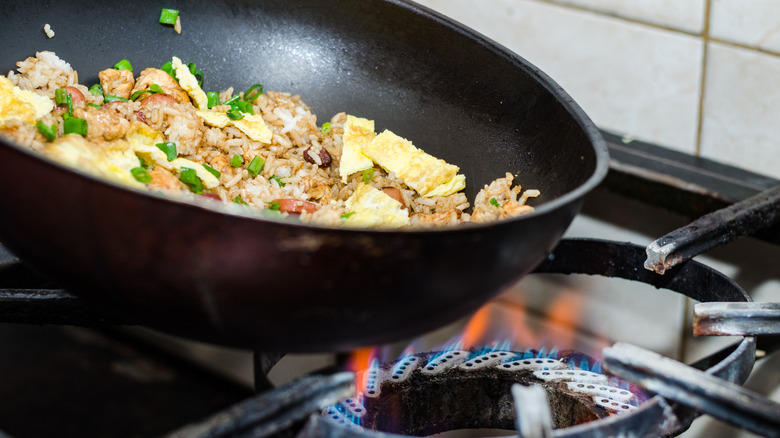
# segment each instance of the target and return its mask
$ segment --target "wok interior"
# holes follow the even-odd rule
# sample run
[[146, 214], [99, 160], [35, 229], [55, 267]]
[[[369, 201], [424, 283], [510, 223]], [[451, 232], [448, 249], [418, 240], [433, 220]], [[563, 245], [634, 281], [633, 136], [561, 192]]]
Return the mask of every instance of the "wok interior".
[[[5, 17], [0, 36], [7, 43], [0, 64], [4, 72], [15, 68], [15, 63], [42, 50], [54, 51], [80, 73], [81, 84], [97, 83], [97, 72], [126, 57], [139, 70], [164, 64], [174, 55], [197, 65], [205, 74], [205, 90], [222, 90], [233, 85], [238, 92], [260, 82], [266, 89], [300, 94], [322, 123], [340, 111], [376, 120], [377, 130], [390, 129], [429, 153], [460, 166], [467, 179], [467, 195], [470, 200], [483, 185], [508, 172], [518, 175], [517, 183], [543, 191], [535, 205], [574, 190], [593, 175], [596, 159], [591, 143], [560, 100], [548, 98], [549, 91], [534, 78], [535, 70], [490, 47], [486, 48], [446, 21], [432, 20], [422, 12], [390, 2], [342, 1], [337, 3], [308, 0], [286, 1], [198, 1], [167, 5], [181, 9], [183, 34], [177, 35], [172, 28], [158, 24], [160, 5], [152, 1], [99, 3], [77, 0], [42, 5], [31, 2], [25, 7], [5, 3], [0, 9]], [[49, 22], [57, 35], [49, 40], [38, 28]]]

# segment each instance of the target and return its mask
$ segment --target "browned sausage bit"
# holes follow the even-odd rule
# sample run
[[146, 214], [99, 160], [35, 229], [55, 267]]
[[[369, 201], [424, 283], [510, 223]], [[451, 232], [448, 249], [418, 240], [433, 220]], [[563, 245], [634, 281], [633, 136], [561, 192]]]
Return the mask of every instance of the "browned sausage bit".
[[279, 211], [294, 214], [299, 214], [306, 210], [309, 213], [313, 213], [318, 209], [318, 205], [314, 203], [306, 201], [299, 200], [291, 198], [282, 198], [280, 199], [275, 199], [272, 203], [278, 203], [279, 207]]
[[[326, 168], [330, 166], [332, 161], [331, 156], [325, 148], [320, 146], [319, 154], [315, 154], [312, 149], [315, 146], [311, 146], [304, 151], [303, 156], [304, 160], [309, 163], [316, 164], [321, 168]], [[316, 158], [320, 158], [318, 163]]]
[[403, 199], [401, 191], [399, 189], [392, 187], [383, 187], [381, 190], [386, 194], [397, 201], [402, 204], [402, 208], [406, 208], [406, 205]]

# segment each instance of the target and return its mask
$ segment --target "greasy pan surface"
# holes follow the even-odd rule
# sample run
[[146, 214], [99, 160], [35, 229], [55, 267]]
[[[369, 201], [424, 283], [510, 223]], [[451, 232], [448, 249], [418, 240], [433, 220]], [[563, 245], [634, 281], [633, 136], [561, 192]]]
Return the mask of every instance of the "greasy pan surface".
[[[323, 122], [340, 110], [376, 120], [378, 131], [389, 128], [435, 156], [460, 166], [466, 176], [470, 201], [481, 186], [510, 171], [524, 187], [542, 191], [535, 214], [495, 224], [423, 231], [368, 231], [313, 227], [246, 217], [164, 199], [103, 182], [44, 160], [6, 142], [0, 142], [0, 242], [74, 292], [98, 300], [163, 330], [219, 344], [279, 351], [331, 351], [384, 342], [418, 334], [467, 315], [536, 266], [559, 239], [578, 210], [583, 196], [603, 178], [607, 168], [606, 149], [595, 127], [563, 91], [535, 67], [493, 43], [433, 13], [407, 2], [354, 0], [237, 1], [99, 2], [75, 0], [0, 5], [1, 70], [8, 72], [17, 62], [42, 50], [52, 50], [78, 70], [81, 84], [97, 83], [97, 72], [127, 57], [137, 69], [161, 65], [175, 55], [198, 66], [205, 74], [204, 89], [215, 90], [233, 86], [239, 91], [258, 81], [268, 90], [299, 93]], [[181, 9], [183, 34], [157, 23], [161, 7]], [[48, 40], [40, 29], [48, 22], [57, 35]]]

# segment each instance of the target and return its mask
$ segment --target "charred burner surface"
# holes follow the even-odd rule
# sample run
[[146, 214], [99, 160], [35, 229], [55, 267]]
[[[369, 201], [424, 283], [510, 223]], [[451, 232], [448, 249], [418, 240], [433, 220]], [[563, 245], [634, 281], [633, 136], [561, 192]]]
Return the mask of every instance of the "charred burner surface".
[[546, 389], [553, 416], [553, 428], [563, 428], [595, 420], [624, 411], [631, 410], [647, 396], [640, 391], [630, 392], [617, 386], [616, 380], [601, 374], [579, 368], [579, 364], [595, 364], [594, 360], [584, 354], [572, 351], [563, 352], [558, 359], [538, 357], [538, 352], [529, 353], [505, 351], [480, 352], [458, 350], [444, 353], [418, 353], [365, 371], [367, 392], [328, 409], [323, 413], [333, 420], [353, 425], [346, 417], [358, 418], [361, 426], [367, 429], [409, 435], [424, 436], [451, 430], [487, 428], [513, 430], [515, 425], [514, 402], [511, 392], [512, 385], [540, 385]]

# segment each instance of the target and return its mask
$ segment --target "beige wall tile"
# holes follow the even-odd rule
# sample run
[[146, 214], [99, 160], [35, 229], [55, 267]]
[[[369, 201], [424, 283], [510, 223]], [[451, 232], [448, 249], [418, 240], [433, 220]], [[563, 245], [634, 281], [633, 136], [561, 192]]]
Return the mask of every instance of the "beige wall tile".
[[698, 34], [703, 32], [706, 0], [571, 0], [551, 0], [558, 3], [573, 5], [615, 15], [658, 25], [677, 29]]
[[776, 0], [714, 0], [711, 7], [710, 34], [713, 38], [780, 53], [780, 3]]
[[702, 156], [772, 176], [780, 177], [780, 148], [778, 144], [780, 137], [780, 58], [745, 49], [714, 43], [709, 47], [706, 92], [704, 101], [701, 149]]
[[695, 153], [700, 83], [702, 43], [698, 38], [566, 7], [533, 1], [504, 0], [491, 2], [491, 8], [477, 7], [477, 1], [455, 0], [426, 0], [421, 2], [469, 26], [504, 45], [538, 66], [566, 89], [599, 126], [690, 153]]

